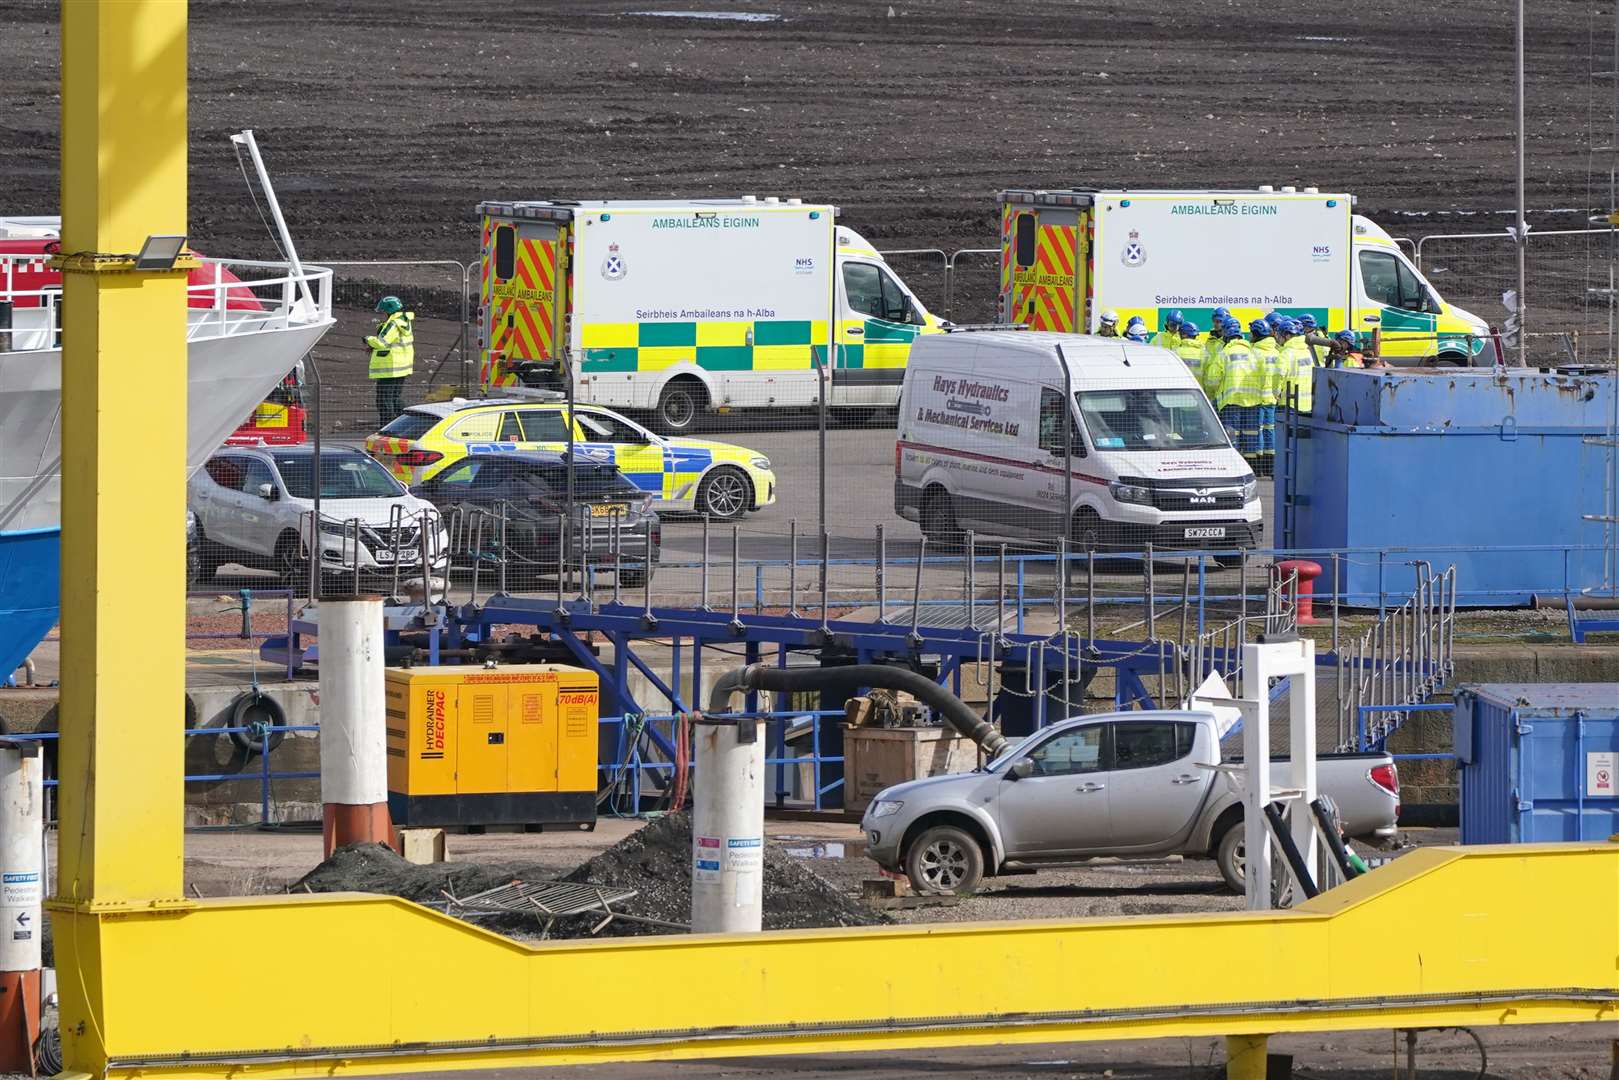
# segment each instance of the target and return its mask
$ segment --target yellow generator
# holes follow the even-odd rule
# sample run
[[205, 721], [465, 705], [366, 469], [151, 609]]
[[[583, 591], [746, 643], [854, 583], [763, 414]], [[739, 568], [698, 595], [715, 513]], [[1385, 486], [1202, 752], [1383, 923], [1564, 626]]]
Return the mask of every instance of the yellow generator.
[[432, 666], [386, 669], [386, 700], [389, 810], [396, 827], [593, 824], [596, 818], [599, 686], [595, 673], [552, 663], [502, 666]]

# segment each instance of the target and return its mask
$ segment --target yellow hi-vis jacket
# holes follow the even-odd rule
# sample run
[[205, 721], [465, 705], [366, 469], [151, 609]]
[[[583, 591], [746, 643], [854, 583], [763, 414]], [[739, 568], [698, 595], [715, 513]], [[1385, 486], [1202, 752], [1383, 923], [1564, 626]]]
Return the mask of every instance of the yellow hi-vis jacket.
[[375, 333], [365, 339], [370, 350], [369, 379], [397, 378], [412, 375], [414, 365], [414, 335], [413, 328], [414, 312], [401, 311], [389, 314], [380, 323]]
[[1206, 353], [1204, 343], [1194, 338], [1181, 337], [1176, 344], [1174, 350], [1207, 393], [1208, 388], [1204, 380], [1203, 371]]
[[1315, 365], [1308, 345], [1302, 336], [1293, 336], [1280, 348], [1280, 356], [1284, 373], [1284, 379], [1279, 396], [1279, 403], [1285, 403], [1289, 392], [1297, 392], [1296, 407], [1299, 412], [1310, 412], [1312, 407], [1313, 370]]
[[1251, 349], [1264, 374], [1263, 390], [1265, 398], [1257, 404], [1273, 405], [1279, 400], [1284, 379], [1284, 374], [1278, 348], [1274, 338], [1265, 336], [1251, 343]]
[[1247, 342], [1238, 337], [1224, 343], [1221, 355], [1221, 371], [1213, 402], [1217, 409], [1232, 406], [1252, 407], [1266, 404], [1275, 399], [1268, 394], [1269, 370]]

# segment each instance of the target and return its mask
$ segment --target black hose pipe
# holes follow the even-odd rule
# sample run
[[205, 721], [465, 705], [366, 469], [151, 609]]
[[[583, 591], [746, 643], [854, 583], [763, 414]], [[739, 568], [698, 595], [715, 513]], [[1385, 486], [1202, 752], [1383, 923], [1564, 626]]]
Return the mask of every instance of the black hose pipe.
[[1345, 881], [1357, 876], [1341, 836], [1335, 814], [1325, 797], [1319, 797], [1310, 804], [1328, 845]]
[[906, 691], [932, 708], [961, 735], [972, 740], [991, 756], [999, 752], [1008, 742], [999, 731], [953, 694], [927, 677], [905, 668], [872, 664], [817, 668], [784, 668], [757, 663], [743, 668], [733, 681], [726, 677], [721, 678], [738, 692], [762, 690], [776, 692], [813, 691], [854, 691], [864, 687]]
[[1308, 900], [1319, 895], [1319, 890], [1313, 881], [1302, 856], [1276, 804], [1267, 804], [1263, 809], [1274, 835], [1286, 858], [1297, 882]]

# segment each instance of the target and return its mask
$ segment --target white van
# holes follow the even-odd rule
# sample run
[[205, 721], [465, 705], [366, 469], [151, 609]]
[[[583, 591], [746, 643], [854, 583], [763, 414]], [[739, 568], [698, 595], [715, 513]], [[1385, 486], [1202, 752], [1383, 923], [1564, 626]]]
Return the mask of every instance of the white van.
[[[1053, 540], [1065, 532], [1077, 550], [1141, 551], [1146, 547], [1209, 550], [1249, 548], [1261, 543], [1263, 528], [1257, 482], [1184, 362], [1162, 348], [1091, 336], [1002, 329], [945, 332], [916, 340], [903, 384], [897, 430], [895, 504], [897, 514], [919, 524], [930, 541], [954, 546], [965, 530], [1002, 537]], [[1065, 368], [1074, 400], [1064, 421]], [[1073, 434], [1071, 449], [1064, 446], [1065, 426]]]

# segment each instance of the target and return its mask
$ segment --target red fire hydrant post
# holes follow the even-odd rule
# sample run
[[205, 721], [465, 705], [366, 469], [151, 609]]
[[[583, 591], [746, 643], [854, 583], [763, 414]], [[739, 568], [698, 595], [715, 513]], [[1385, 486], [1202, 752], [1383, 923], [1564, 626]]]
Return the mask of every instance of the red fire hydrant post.
[[1290, 573], [1297, 572], [1298, 582], [1297, 613], [1297, 622], [1302, 625], [1314, 625], [1320, 621], [1313, 616], [1313, 583], [1323, 572], [1322, 566], [1318, 563], [1306, 560], [1286, 560], [1275, 564], [1274, 572], [1278, 581], [1285, 580]]

